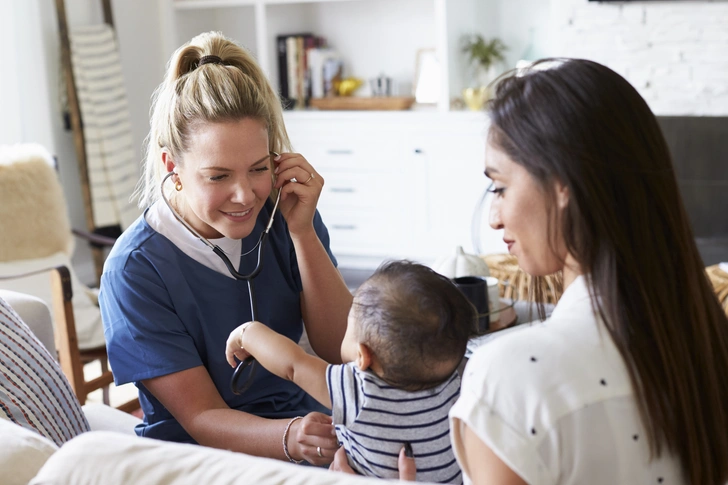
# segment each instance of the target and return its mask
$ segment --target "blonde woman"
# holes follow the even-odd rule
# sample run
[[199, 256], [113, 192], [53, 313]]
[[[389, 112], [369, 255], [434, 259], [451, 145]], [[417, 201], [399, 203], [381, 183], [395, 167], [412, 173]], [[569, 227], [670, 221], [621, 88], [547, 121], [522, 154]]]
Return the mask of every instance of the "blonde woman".
[[[118, 383], [135, 382], [145, 418], [137, 430], [138, 435], [179, 442], [191, 442], [263, 456], [321, 465], [331, 462], [337, 444], [328, 411], [296, 386], [259, 368], [249, 390], [237, 396], [230, 388], [231, 371], [222, 354], [228, 334], [241, 323], [252, 319], [247, 281], [235, 279], [224, 261], [207, 246], [198, 235], [216, 245], [239, 273], [248, 274], [257, 266], [257, 243], [271, 218], [279, 190], [280, 204], [261, 254], [261, 270], [255, 280], [258, 320], [297, 342], [305, 326], [313, 349], [330, 363], [340, 363], [339, 351], [352, 298], [336, 268], [327, 231], [316, 208], [324, 179], [301, 154], [291, 153], [278, 96], [248, 51], [216, 32], [197, 36], [173, 53], [164, 81], [155, 93], [144, 171], [137, 194], [144, 213], [118, 240], [104, 266], [100, 298], [110, 362]], [[160, 198], [163, 189], [168, 203]]]

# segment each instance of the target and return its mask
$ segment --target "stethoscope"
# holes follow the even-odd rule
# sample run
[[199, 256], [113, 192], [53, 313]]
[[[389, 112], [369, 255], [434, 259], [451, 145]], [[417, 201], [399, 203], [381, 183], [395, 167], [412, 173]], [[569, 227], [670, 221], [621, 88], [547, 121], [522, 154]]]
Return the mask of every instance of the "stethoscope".
[[[251, 320], [257, 320], [257, 305], [255, 297], [254, 284], [253, 280], [260, 273], [262, 265], [262, 250], [268, 237], [281, 197], [281, 191], [279, 190], [267, 225], [255, 246], [242, 256], [252, 253], [257, 247], [257, 262], [255, 267], [249, 274], [245, 275], [238, 272], [222, 249], [212, 243], [198, 232], [180, 216], [169, 201], [164, 192], [164, 182], [177, 173], [172, 170], [163, 179], [160, 185], [162, 198], [176, 219], [189, 231], [213, 251], [223, 262], [232, 276], [238, 280], [245, 280], [248, 287], [251, 311]], [[252, 384], [258, 367], [257, 362], [253, 357], [249, 356], [238, 364], [231, 379], [231, 391], [237, 395], [246, 391]], [[242, 377], [249, 367], [250, 371], [247, 378], [241, 385]], [[278, 156], [277, 152], [271, 152], [271, 155]]]

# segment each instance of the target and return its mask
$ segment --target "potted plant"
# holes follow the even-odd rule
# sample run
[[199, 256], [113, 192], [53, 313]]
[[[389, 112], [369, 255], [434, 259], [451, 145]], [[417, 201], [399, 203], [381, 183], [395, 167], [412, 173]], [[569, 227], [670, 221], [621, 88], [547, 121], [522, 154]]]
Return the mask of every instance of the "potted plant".
[[481, 34], [473, 34], [462, 38], [462, 52], [467, 55], [468, 63], [474, 71], [474, 85], [465, 89], [462, 94], [467, 105], [473, 110], [480, 110], [484, 103], [489, 97], [489, 83], [498, 76], [497, 65], [505, 60], [504, 53], [507, 49], [504, 43], [497, 37], [487, 41]]

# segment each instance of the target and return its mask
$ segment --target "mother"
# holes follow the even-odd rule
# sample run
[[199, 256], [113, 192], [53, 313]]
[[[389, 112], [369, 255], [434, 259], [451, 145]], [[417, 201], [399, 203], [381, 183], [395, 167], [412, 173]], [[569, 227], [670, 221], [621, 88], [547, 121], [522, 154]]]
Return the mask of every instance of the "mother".
[[504, 239], [524, 270], [537, 277], [563, 270], [565, 292], [549, 320], [486, 345], [473, 356], [465, 373], [461, 398], [451, 412], [452, 437], [463, 469], [473, 482], [497, 484], [658, 483], [724, 484], [728, 478], [728, 324], [707, 278], [679, 193], [668, 149], [654, 115], [635, 89], [618, 74], [594, 62], [573, 60], [503, 80], [492, 104], [485, 173], [494, 182], [491, 226], [504, 230]]
[[583, 60], [556, 60], [502, 80], [490, 108], [491, 124], [487, 143], [485, 174], [494, 182], [491, 227], [504, 230], [504, 240], [524, 271], [536, 277], [563, 271], [565, 291], [549, 320], [508, 334], [476, 350], [465, 369], [460, 398], [451, 411], [451, 438], [466, 479], [478, 484], [503, 485], [652, 483], [657, 484], [725, 484], [728, 474], [728, 323], [707, 278], [681, 198], [667, 145], [654, 115], [635, 89], [619, 75], [600, 64]]
[[[263, 456], [322, 464], [329, 463], [337, 446], [331, 421], [319, 404], [294, 385], [259, 368], [251, 388], [240, 396], [230, 390], [231, 371], [224, 358], [225, 340], [233, 328], [252, 319], [247, 284], [233, 278], [222, 260], [187, 228], [186, 224], [221, 248], [239, 273], [250, 273], [257, 264], [255, 246], [274, 211], [273, 195], [281, 191], [280, 212], [274, 216], [267, 245], [262, 252], [262, 270], [256, 279], [258, 319], [295, 341], [301, 337], [304, 323], [314, 350], [329, 362], [340, 362], [339, 350], [352, 297], [339, 274], [328, 246], [328, 233], [315, 208], [324, 181], [304, 157], [290, 152], [279, 98], [250, 54], [218, 33], [200, 34], [175, 52], [170, 61], [166, 78], [155, 94], [144, 177], [140, 187], [140, 205], [147, 210], [118, 240], [106, 262], [102, 278], [100, 300], [110, 361], [117, 383], [134, 382], [138, 388], [145, 421], [136, 430], [139, 435], [180, 442], [191, 442]], [[172, 207], [159, 200], [160, 187], [169, 172], [171, 180], [163, 186]], [[185, 221], [179, 222], [172, 209]]]

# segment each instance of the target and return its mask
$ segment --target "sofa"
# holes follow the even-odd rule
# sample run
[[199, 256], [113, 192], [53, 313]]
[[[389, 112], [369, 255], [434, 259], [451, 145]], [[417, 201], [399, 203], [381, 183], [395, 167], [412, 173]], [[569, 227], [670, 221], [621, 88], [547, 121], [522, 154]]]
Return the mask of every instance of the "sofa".
[[[294, 465], [280, 461], [195, 445], [172, 443], [137, 437], [132, 430], [140, 419], [102, 404], [87, 404], [81, 408], [89, 429], [59, 444], [30, 429], [13, 422], [5, 408], [0, 410], [0, 483], [7, 485], [23, 484], [48, 485], [72, 484], [77, 485], [102, 483], [107, 485], [124, 484], [157, 484], [180, 485], [205, 483], [210, 484], [316, 484], [371, 485], [382, 481], [337, 473], [314, 467]], [[49, 309], [43, 300], [24, 294], [0, 290], [0, 297], [29, 328], [35, 345], [43, 345], [48, 355], [53, 356], [53, 331]], [[10, 365], [11, 360], [0, 344], [0, 368]], [[51, 419], [61, 419], [54, 414]], [[60, 367], [56, 373], [61, 376]]]

